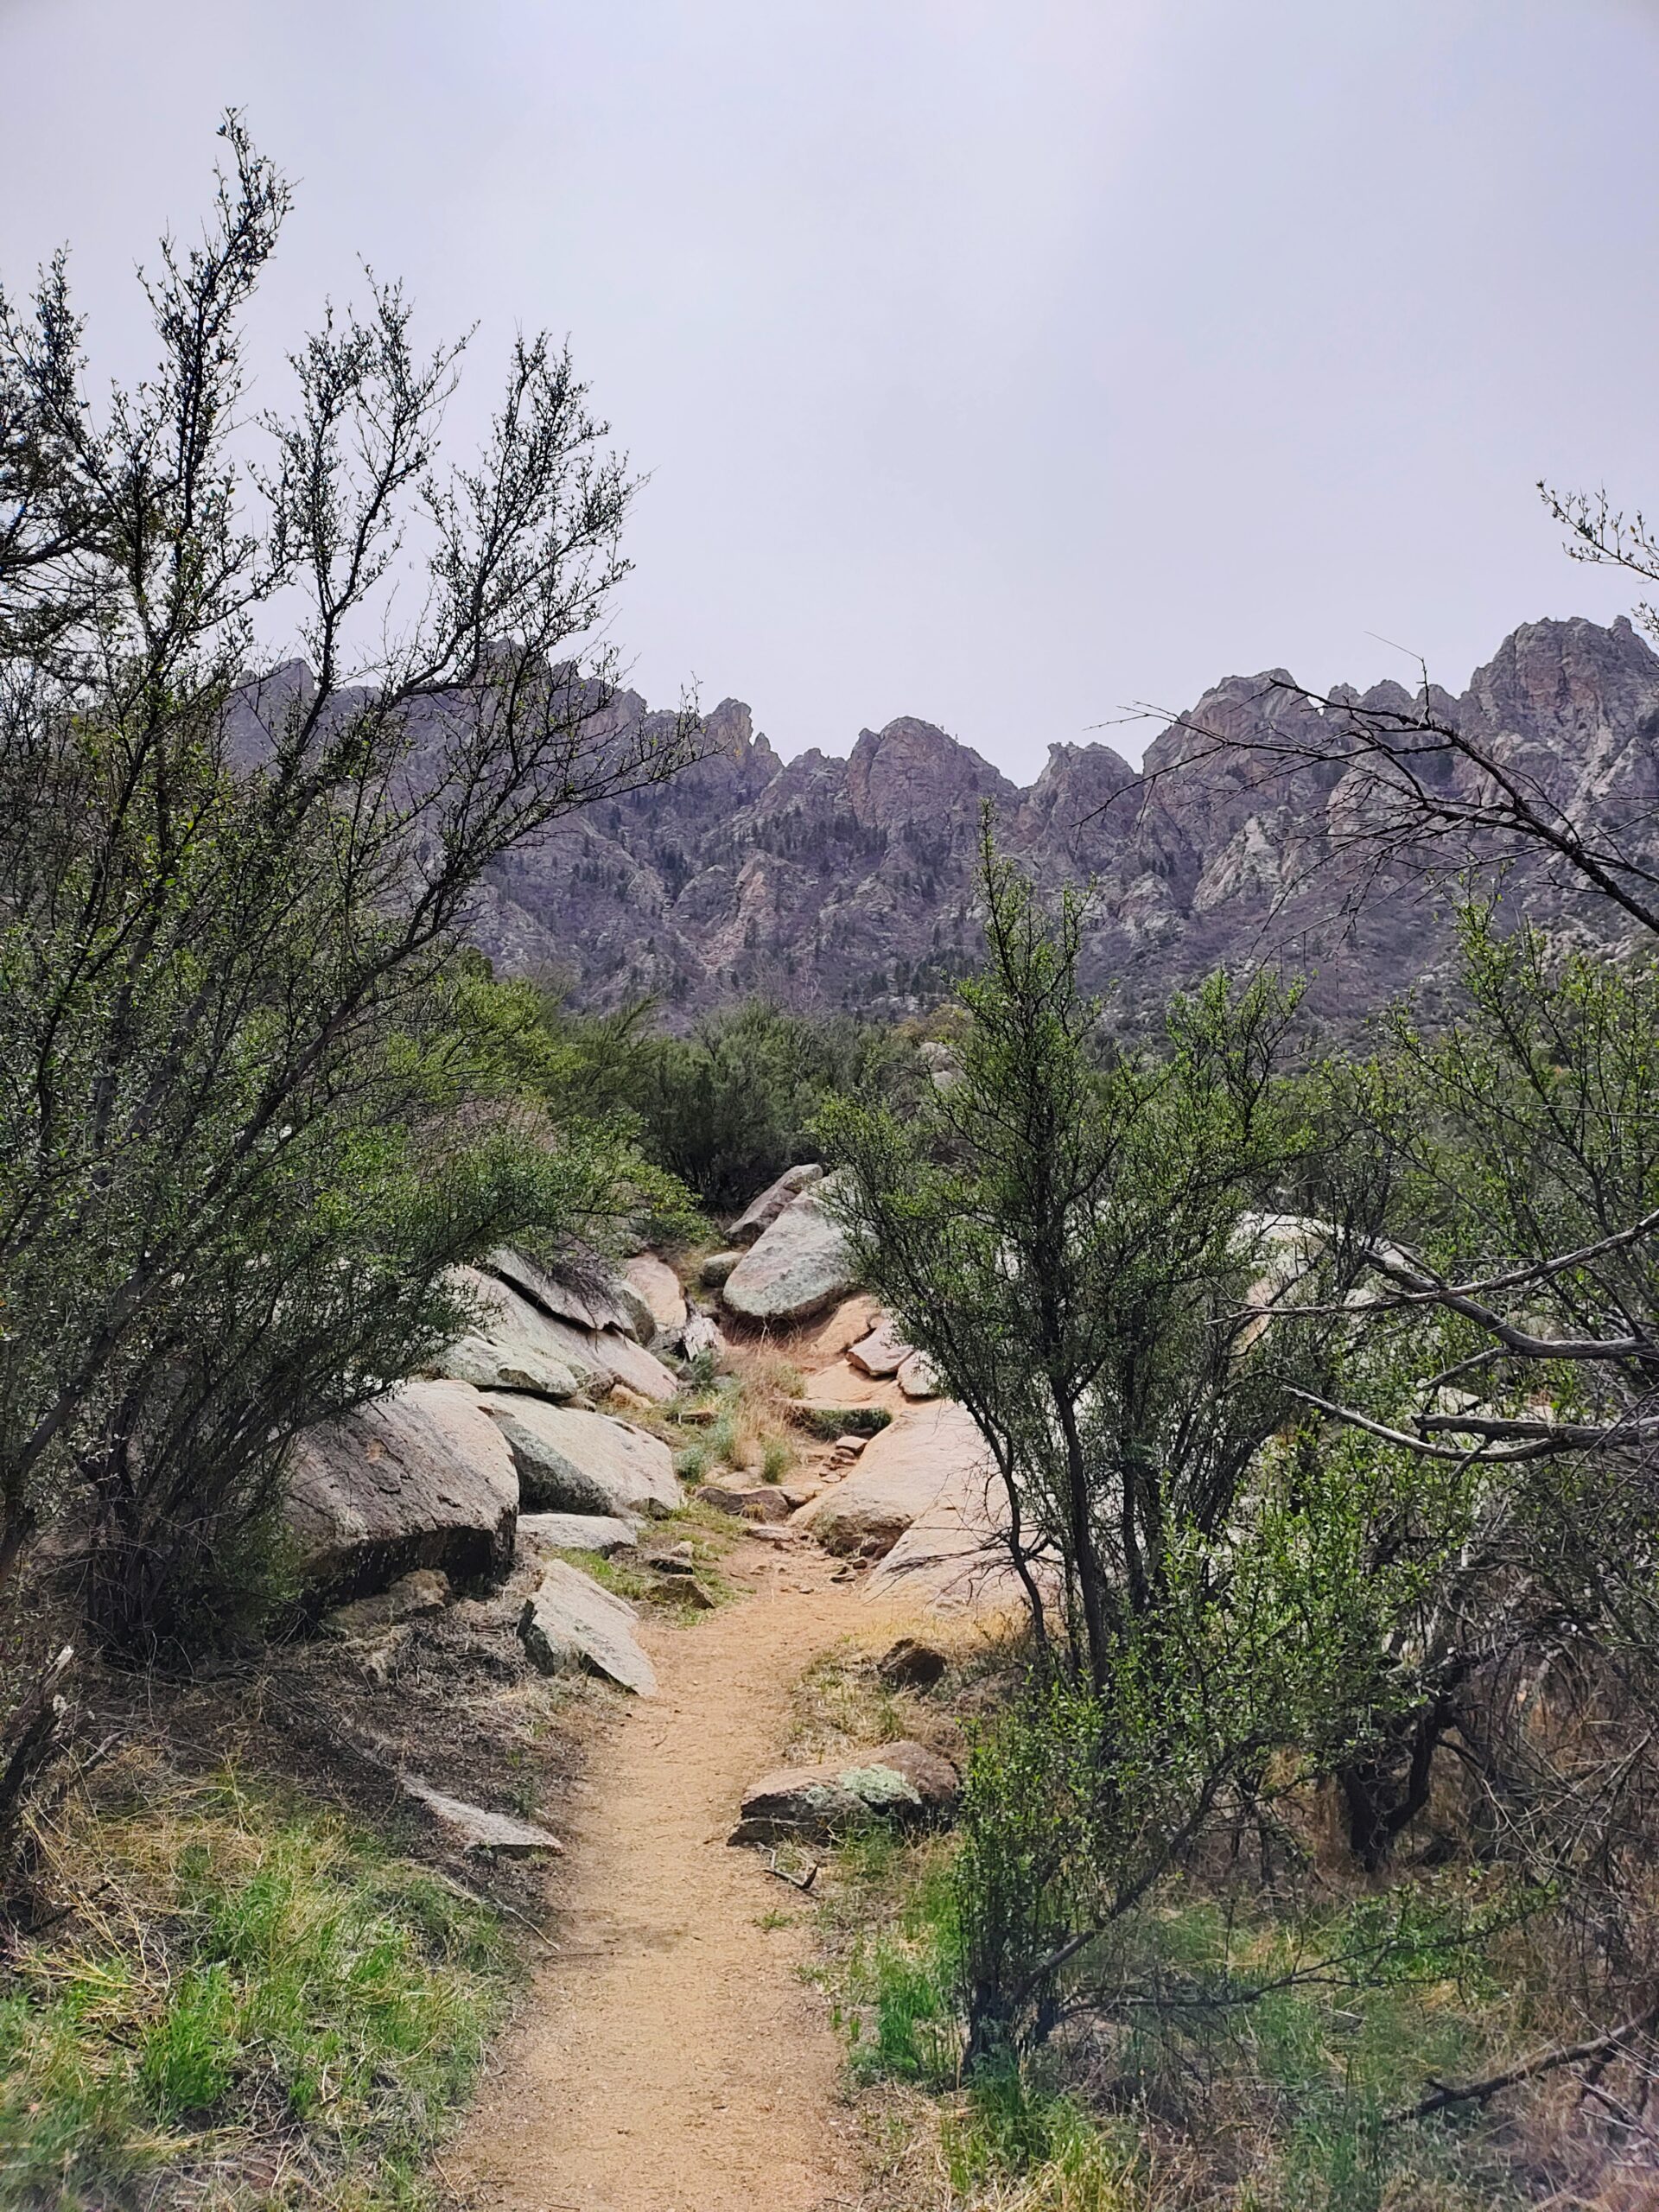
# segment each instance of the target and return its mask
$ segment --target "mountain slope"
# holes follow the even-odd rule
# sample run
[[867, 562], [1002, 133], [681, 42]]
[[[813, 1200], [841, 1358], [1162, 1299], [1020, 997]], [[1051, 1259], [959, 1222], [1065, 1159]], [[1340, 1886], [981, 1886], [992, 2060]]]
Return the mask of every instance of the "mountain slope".
[[[782, 763], [741, 702], [728, 700], [708, 718], [712, 755], [667, 786], [575, 817], [502, 868], [477, 918], [478, 939], [505, 969], [559, 971], [581, 1002], [607, 1007], [651, 992], [677, 1020], [752, 992], [804, 1007], [851, 1007], [893, 1017], [935, 1005], [976, 952], [973, 874], [982, 804], [993, 804], [1000, 841], [1043, 881], [1092, 884], [1085, 963], [1091, 985], [1113, 988], [1128, 1018], [1215, 967], [1270, 959], [1313, 976], [1313, 1001], [1327, 1017], [1351, 1020], [1418, 978], [1433, 986], [1447, 947], [1442, 911], [1411, 876], [1389, 878], [1355, 919], [1343, 838], [1356, 806], [1353, 781], [1332, 766], [1268, 772], [1254, 744], [1316, 747], [1321, 712], [1269, 674], [1224, 680], [1152, 741], [1139, 774], [1107, 745], [1056, 745], [1035, 784], [1020, 791], [966, 745], [911, 716], [861, 734], [846, 759], [811, 751]], [[1458, 700], [1437, 692], [1433, 702], [1575, 813], [1646, 806], [1654, 780], [1659, 660], [1624, 620], [1609, 629], [1577, 619], [1529, 624], [1512, 634]], [[1388, 683], [1338, 701], [1405, 707], [1409, 695]], [[1518, 907], [1549, 895], [1523, 875], [1510, 888]], [[625, 721], [648, 715], [645, 702], [625, 693], [613, 709]]]

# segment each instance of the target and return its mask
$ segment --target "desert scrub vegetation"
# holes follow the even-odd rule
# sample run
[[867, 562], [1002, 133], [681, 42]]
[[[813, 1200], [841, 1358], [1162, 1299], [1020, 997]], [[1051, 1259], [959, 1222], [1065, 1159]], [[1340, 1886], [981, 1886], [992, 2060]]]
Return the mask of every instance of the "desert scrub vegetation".
[[229, 1771], [191, 1780], [133, 1754], [117, 1760], [74, 1792], [33, 1837], [41, 1893], [53, 1901], [35, 1928], [10, 1928], [0, 1967], [0, 2202], [39, 2212], [101, 2212], [106, 2207], [327, 2205], [357, 2212], [423, 2202], [419, 2174], [452, 2107], [467, 2091], [514, 1988], [515, 1951], [492, 1908], [391, 1852], [345, 1819]]
[[1100, 2184], [1197, 2204], [1616, 2202], [1659, 2173], [1649, 2102], [1659, 2079], [1659, 1945], [1651, 1868], [1659, 1837], [1653, 1382], [1659, 1363], [1659, 1151], [1651, 1108], [1656, 980], [1650, 946], [1602, 960], [1549, 943], [1484, 897], [1460, 905], [1461, 1006], [1430, 1034], [1404, 1004], [1379, 1023], [1369, 1058], [1312, 1050], [1292, 988], [1218, 979], [1171, 1003], [1162, 1039], [1115, 1039], [1077, 985], [1083, 904], [1066, 893], [1052, 907], [996, 852], [988, 820], [982, 867], [987, 966], [963, 990], [957, 1080], [902, 1116], [874, 1100], [832, 1099], [822, 1121], [862, 1275], [974, 1418], [1001, 1494], [1001, 1548], [1026, 1598], [1027, 1655], [974, 1726], [955, 1843], [847, 1954], [856, 2063], [961, 2097], [968, 2144], [988, 2112], [1014, 2201], [1052, 2161], [1043, 2134], [1003, 2123], [1058, 2103], [1073, 2166], [1082, 2125], [1135, 2127], [1143, 2156]]
[[799, 1367], [776, 1352], [738, 1347], [728, 1355], [728, 1372], [713, 1377], [676, 1412], [677, 1471], [688, 1481], [700, 1481], [721, 1470], [744, 1473], [769, 1483], [781, 1482], [797, 1465], [801, 1433], [788, 1408], [804, 1382]]

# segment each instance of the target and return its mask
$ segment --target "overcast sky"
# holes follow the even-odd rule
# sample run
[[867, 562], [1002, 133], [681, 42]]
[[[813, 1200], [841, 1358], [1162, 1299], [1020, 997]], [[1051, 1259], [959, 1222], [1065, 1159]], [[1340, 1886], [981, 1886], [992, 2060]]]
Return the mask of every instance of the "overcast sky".
[[[0, 0], [0, 272], [11, 288], [67, 239], [100, 368], [129, 371], [140, 357], [130, 270], [165, 222], [192, 231], [206, 199], [218, 111], [236, 103], [300, 194], [261, 312], [273, 333], [355, 286], [358, 257], [407, 278], [429, 337], [482, 323], [457, 435], [471, 434], [516, 325], [568, 334], [599, 403], [650, 482], [638, 505], [615, 639], [652, 700], [741, 696], [781, 750], [846, 750], [860, 728], [910, 712], [940, 722], [1020, 778], [1132, 702], [1183, 708], [1217, 677], [1286, 664], [1309, 683], [1411, 674], [1404, 646], [1454, 689], [1518, 621], [1576, 611], [1610, 620], [1630, 592], [1566, 561], [1532, 487], [1540, 475], [1659, 505], [1659, 0]], [[1106, 733], [1134, 753], [1144, 730]]]

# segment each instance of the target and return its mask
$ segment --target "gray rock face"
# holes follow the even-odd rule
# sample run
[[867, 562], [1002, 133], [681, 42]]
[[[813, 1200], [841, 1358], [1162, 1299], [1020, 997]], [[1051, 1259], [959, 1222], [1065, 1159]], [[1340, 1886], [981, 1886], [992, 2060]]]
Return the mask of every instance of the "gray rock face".
[[543, 1313], [583, 1331], [619, 1330], [642, 1341], [649, 1338], [652, 1325], [648, 1307], [626, 1280], [596, 1273], [581, 1287], [556, 1278], [526, 1255], [504, 1246], [491, 1252], [485, 1264], [486, 1272], [500, 1278]]
[[842, 1185], [840, 1173], [828, 1178], [788, 1204], [747, 1252], [725, 1284], [721, 1294], [729, 1311], [747, 1321], [774, 1325], [807, 1319], [833, 1306], [854, 1287], [855, 1279], [846, 1237], [826, 1205]]
[[748, 1521], [781, 1522], [788, 1519], [793, 1508], [785, 1486], [735, 1482], [704, 1484], [696, 1492], [697, 1501], [716, 1510]]
[[562, 1512], [521, 1513], [518, 1525], [518, 1555], [539, 1558], [558, 1551], [582, 1550], [608, 1557], [617, 1551], [633, 1547], [641, 1525], [631, 1517]]
[[679, 1378], [651, 1351], [633, 1339], [612, 1331], [588, 1338], [594, 1357], [603, 1363], [611, 1384], [621, 1384], [655, 1403], [665, 1403], [679, 1393]]
[[[980, 799], [995, 799], [1005, 845], [1046, 885], [1094, 880], [1082, 951], [1084, 988], [1116, 981], [1116, 1019], [1136, 1025], [1177, 985], [1260, 956], [1255, 938], [1279, 899], [1273, 935], [1313, 972], [1313, 1009], [1351, 1025], [1412, 977], [1437, 969], [1449, 942], [1446, 919], [1421, 900], [1384, 899], [1352, 930], [1344, 911], [1344, 783], [1322, 772], [1275, 771], [1260, 753], [1217, 758], [1212, 740], [1317, 741], [1336, 713], [1278, 690], [1269, 672], [1222, 680], [1151, 743], [1142, 773], [1105, 744], [1056, 744], [1035, 783], [1020, 791], [963, 743], [910, 716], [859, 735], [847, 759], [813, 751], [782, 762], [734, 700], [709, 716], [720, 754], [612, 808], [583, 810], [494, 872], [493, 906], [480, 919], [480, 939], [511, 973], [573, 958], [585, 1002], [614, 1007], [653, 990], [683, 1019], [749, 993], [817, 1010], [851, 1007], [891, 1020], [940, 1004], [980, 945], [976, 886]], [[1564, 810], [1614, 829], [1630, 849], [1651, 857], [1654, 749], [1648, 721], [1659, 705], [1659, 663], [1630, 624], [1533, 622], [1516, 631], [1459, 698], [1433, 701]], [[668, 729], [641, 697], [624, 695], [614, 709], [618, 726]], [[1369, 695], [1376, 704], [1412, 705], [1397, 684]]]
[[658, 1686], [652, 1665], [633, 1635], [638, 1617], [632, 1607], [567, 1563], [555, 1560], [547, 1566], [537, 1591], [525, 1601], [519, 1631], [532, 1663], [547, 1675], [583, 1670], [599, 1674], [639, 1696], [655, 1696]]
[[716, 1289], [721, 1287], [743, 1256], [742, 1250], [727, 1249], [714, 1252], [705, 1257], [699, 1268], [699, 1282], [705, 1289]]
[[824, 1169], [817, 1163], [804, 1163], [789, 1168], [755, 1198], [734, 1224], [730, 1233], [733, 1244], [741, 1247], [753, 1244], [798, 1196], [823, 1179]]
[[456, 1581], [503, 1576], [511, 1564], [519, 1484], [510, 1450], [474, 1390], [459, 1382], [415, 1381], [384, 1400], [301, 1436], [291, 1460], [286, 1511], [303, 1577], [313, 1588], [342, 1599], [381, 1589], [419, 1567], [442, 1568]]
[[609, 1369], [589, 1350], [588, 1336], [576, 1326], [548, 1315], [513, 1287], [493, 1275], [463, 1268], [457, 1273], [480, 1310], [480, 1324], [447, 1351], [442, 1362], [446, 1375], [481, 1389], [503, 1389], [532, 1391], [556, 1401], [588, 1391], [610, 1388]]
[[671, 1450], [660, 1440], [635, 1427], [599, 1414], [553, 1405], [526, 1395], [488, 1392], [480, 1403], [505, 1441], [516, 1471], [521, 1503], [531, 1510], [629, 1517], [673, 1511], [680, 1503]]
[[897, 1378], [901, 1392], [908, 1400], [921, 1401], [935, 1398], [942, 1395], [942, 1385], [931, 1362], [923, 1352], [911, 1352], [901, 1363], [897, 1370]]
[[735, 1845], [794, 1840], [824, 1842], [873, 1817], [905, 1827], [946, 1821], [954, 1810], [961, 1788], [957, 1770], [944, 1756], [918, 1743], [902, 1739], [840, 1761], [778, 1770], [761, 1778], [744, 1794], [739, 1825], [728, 1840]]

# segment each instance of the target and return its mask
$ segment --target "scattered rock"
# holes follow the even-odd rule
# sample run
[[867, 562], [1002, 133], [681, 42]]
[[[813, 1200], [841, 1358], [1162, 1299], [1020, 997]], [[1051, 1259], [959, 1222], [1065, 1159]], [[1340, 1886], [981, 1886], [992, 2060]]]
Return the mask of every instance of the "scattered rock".
[[983, 1484], [984, 1446], [969, 1414], [956, 1402], [943, 1400], [894, 1422], [868, 1445], [855, 1471], [839, 1484], [802, 1510], [795, 1525], [806, 1527], [824, 1548], [842, 1555], [884, 1556], [935, 1501], [948, 1483]]
[[717, 1363], [723, 1363], [730, 1349], [715, 1320], [709, 1316], [698, 1313], [689, 1317], [682, 1333], [681, 1343], [685, 1357], [690, 1361], [710, 1355]]
[[654, 1696], [658, 1687], [652, 1665], [633, 1634], [638, 1617], [633, 1607], [565, 1561], [553, 1560], [547, 1565], [537, 1590], [524, 1603], [518, 1630], [529, 1656], [541, 1672], [552, 1675], [582, 1669], [600, 1674], [639, 1696]]
[[845, 1357], [856, 1370], [872, 1378], [883, 1379], [897, 1376], [904, 1363], [913, 1356], [910, 1348], [890, 1322], [884, 1320], [868, 1336], [848, 1348]]
[[850, 1463], [857, 1459], [863, 1452], [869, 1440], [867, 1436], [847, 1433], [834, 1439], [833, 1455], [837, 1461]]
[[334, 1635], [348, 1639], [362, 1638], [416, 1617], [442, 1611], [451, 1597], [448, 1577], [440, 1569], [422, 1568], [404, 1576], [385, 1590], [334, 1610], [326, 1618], [324, 1625]]
[[728, 1309], [747, 1321], [772, 1325], [806, 1319], [831, 1306], [854, 1287], [851, 1256], [844, 1233], [827, 1205], [842, 1185], [839, 1172], [791, 1201], [757, 1239], [728, 1280], [721, 1294]]
[[635, 1413], [651, 1411], [654, 1402], [625, 1384], [618, 1383], [613, 1385], [607, 1397], [607, 1403], [612, 1412]]
[[906, 1397], [913, 1401], [924, 1401], [937, 1398], [942, 1395], [943, 1386], [931, 1363], [923, 1352], [912, 1352], [897, 1370], [897, 1379], [900, 1389]]
[[710, 1290], [721, 1288], [744, 1255], [741, 1249], [724, 1249], [708, 1255], [700, 1265], [698, 1279], [702, 1287]]
[[517, 1473], [522, 1503], [534, 1510], [618, 1516], [672, 1512], [680, 1503], [671, 1451], [661, 1440], [629, 1423], [521, 1395], [490, 1393], [480, 1402], [506, 1442]]
[[641, 1563], [659, 1573], [690, 1576], [696, 1571], [693, 1547], [686, 1541], [663, 1550], [648, 1550], [641, 1553]]
[[677, 1344], [688, 1318], [687, 1300], [678, 1278], [673, 1268], [656, 1255], [645, 1252], [629, 1260], [624, 1271], [626, 1282], [642, 1297], [652, 1324], [652, 1332], [645, 1340], [658, 1347]]
[[318, 1592], [346, 1599], [379, 1590], [422, 1567], [442, 1568], [456, 1582], [500, 1578], [511, 1566], [519, 1487], [510, 1450], [473, 1389], [456, 1382], [415, 1381], [373, 1404], [301, 1434], [291, 1461], [285, 1511], [303, 1580]]
[[465, 1853], [496, 1854], [516, 1858], [542, 1853], [563, 1853], [563, 1846], [549, 1831], [535, 1824], [470, 1804], [436, 1790], [421, 1777], [402, 1776], [399, 1780], [405, 1794], [425, 1808], [452, 1841]]
[[893, 1643], [878, 1662], [877, 1671], [881, 1680], [891, 1687], [903, 1688], [925, 1688], [940, 1681], [949, 1665], [945, 1655], [934, 1647], [912, 1637], [903, 1636]]
[[792, 1510], [782, 1487], [763, 1484], [743, 1485], [735, 1484], [711, 1483], [702, 1485], [696, 1493], [698, 1501], [725, 1513], [754, 1522], [781, 1522], [788, 1519]]
[[827, 1485], [823, 1481], [786, 1479], [777, 1486], [780, 1494], [792, 1511], [807, 1504], [822, 1493]]
[[799, 1195], [824, 1179], [824, 1170], [820, 1164], [806, 1163], [791, 1167], [764, 1190], [734, 1224], [730, 1233], [733, 1244], [739, 1246], [752, 1245]]
[[538, 1558], [560, 1550], [583, 1550], [606, 1556], [635, 1545], [639, 1524], [630, 1517], [569, 1512], [540, 1512], [520, 1516], [517, 1529], [519, 1551]]
[[944, 1821], [954, 1810], [961, 1786], [956, 1769], [940, 1754], [917, 1742], [901, 1741], [853, 1756], [851, 1759], [774, 1771], [753, 1784], [742, 1799], [740, 1822], [729, 1839], [733, 1844], [826, 1841], [872, 1817], [912, 1827]]

